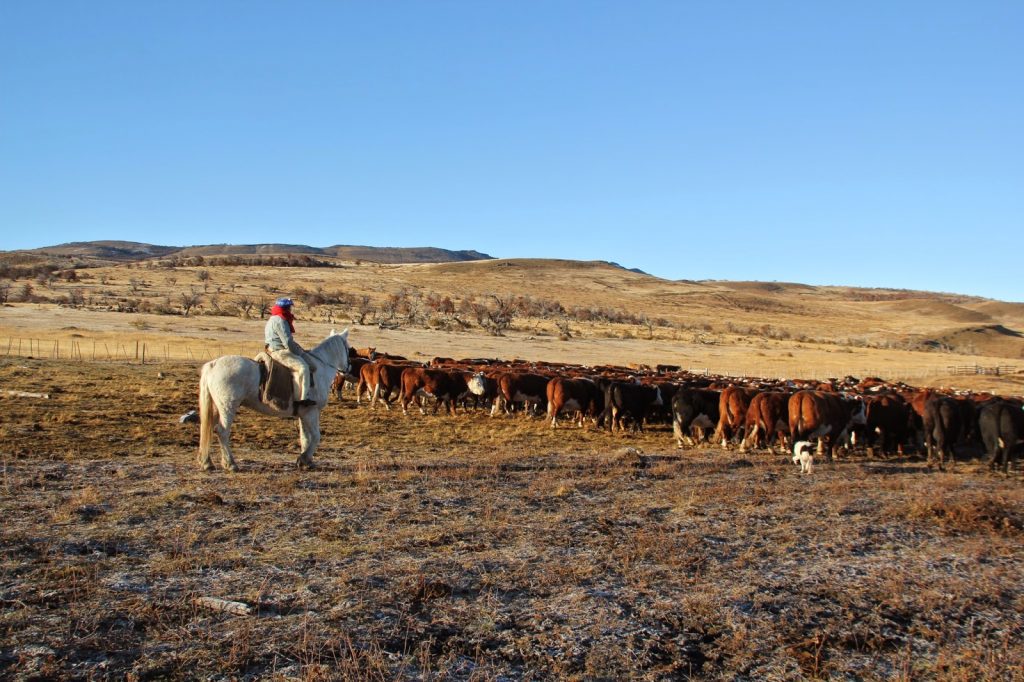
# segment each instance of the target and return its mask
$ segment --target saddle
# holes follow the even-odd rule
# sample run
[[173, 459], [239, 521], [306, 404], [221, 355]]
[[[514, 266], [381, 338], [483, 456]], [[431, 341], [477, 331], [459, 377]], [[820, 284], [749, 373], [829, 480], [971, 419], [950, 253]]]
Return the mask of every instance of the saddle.
[[[260, 373], [259, 386], [259, 396], [261, 402], [280, 411], [292, 410], [293, 414], [297, 414], [298, 407], [294, 403], [296, 388], [293, 373], [291, 369], [273, 359], [268, 352], [260, 352], [254, 359], [258, 364]], [[311, 389], [315, 384], [315, 368], [310, 366], [310, 383]]]

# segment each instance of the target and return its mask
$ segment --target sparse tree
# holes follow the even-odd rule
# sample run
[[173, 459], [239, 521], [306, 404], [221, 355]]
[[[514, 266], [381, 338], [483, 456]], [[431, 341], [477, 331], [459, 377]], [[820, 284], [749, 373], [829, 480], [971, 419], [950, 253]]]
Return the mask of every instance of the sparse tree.
[[356, 305], [355, 312], [355, 322], [361, 325], [366, 323], [366, 319], [370, 314], [375, 314], [376, 310], [372, 303], [371, 298], [367, 295], [361, 296]]
[[189, 313], [200, 304], [201, 299], [201, 295], [193, 289], [188, 292], [182, 292], [180, 296], [180, 304], [184, 317], [188, 317]]
[[492, 293], [490, 306], [475, 302], [471, 303], [471, 310], [479, 326], [495, 336], [503, 336], [505, 330], [509, 328], [518, 313], [518, 307], [513, 296], [501, 297]]
[[559, 338], [562, 340], [570, 340], [573, 336], [570, 326], [568, 317], [564, 316], [554, 321], [559, 331]]
[[641, 314], [639, 320], [640, 325], [646, 329], [647, 334], [646, 338], [649, 340], [653, 339], [654, 323], [649, 316], [645, 314]]
[[256, 301], [252, 298], [248, 296], [241, 296], [236, 299], [236, 306], [244, 319], [250, 319], [252, 308], [256, 305]]

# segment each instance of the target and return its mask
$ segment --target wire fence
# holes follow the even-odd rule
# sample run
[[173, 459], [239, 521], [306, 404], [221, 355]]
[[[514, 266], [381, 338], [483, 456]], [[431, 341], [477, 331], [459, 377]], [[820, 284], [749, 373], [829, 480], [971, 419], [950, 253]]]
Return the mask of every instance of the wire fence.
[[835, 370], [789, 366], [753, 366], [749, 369], [718, 369], [702, 367], [698, 368], [688, 367], [683, 369], [698, 374], [713, 375], [737, 378], [752, 377], [774, 380], [784, 380], [797, 379], [817, 381], [824, 381], [852, 376], [861, 379], [868, 377], [875, 377], [890, 381], [911, 381], [950, 376], [947, 366], [936, 366], [909, 368], [858, 368], [852, 367]]
[[48, 340], [8, 337], [3, 356], [42, 359], [61, 359], [85, 361], [112, 361], [143, 364], [178, 361], [206, 361], [223, 355], [236, 354], [251, 357], [263, 349], [255, 344], [200, 344], [162, 343], [134, 340], [111, 342], [106, 341]]
[[[257, 344], [198, 344], [158, 342], [139, 340], [112, 341], [90, 340], [44, 340], [32, 338], [8, 337], [5, 345], [0, 345], [4, 356], [41, 359], [153, 364], [163, 362], [204, 362], [224, 355], [235, 354], [253, 358], [263, 348]], [[790, 379], [823, 380], [852, 376], [860, 378], [877, 377], [889, 380], [922, 380], [941, 376], [983, 374], [1004, 376], [1017, 373], [1017, 366], [1001, 365], [992, 367], [939, 365], [926, 367], [908, 368], [850, 367], [841, 371], [783, 365], [764, 364], [742, 369], [701, 366], [682, 366], [692, 374], [737, 377], [758, 377], [766, 379]]]

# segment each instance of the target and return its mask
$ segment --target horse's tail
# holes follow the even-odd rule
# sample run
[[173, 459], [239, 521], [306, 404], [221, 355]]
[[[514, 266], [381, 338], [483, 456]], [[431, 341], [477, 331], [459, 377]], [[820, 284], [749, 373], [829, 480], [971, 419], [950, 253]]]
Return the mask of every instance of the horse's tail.
[[217, 409], [208, 386], [208, 375], [209, 363], [202, 368], [199, 384], [200, 438], [198, 455], [200, 463], [208, 461], [215, 420], [219, 417]]

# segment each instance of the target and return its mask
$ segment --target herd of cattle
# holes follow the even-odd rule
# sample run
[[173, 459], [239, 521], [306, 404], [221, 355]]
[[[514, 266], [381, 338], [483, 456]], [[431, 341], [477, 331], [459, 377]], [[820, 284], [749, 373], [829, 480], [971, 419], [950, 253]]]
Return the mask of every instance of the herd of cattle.
[[990, 466], [1008, 472], [1017, 449], [1024, 443], [1024, 401], [982, 393], [966, 393], [914, 387], [875, 378], [820, 381], [714, 377], [694, 374], [673, 366], [631, 368], [616, 366], [587, 367], [564, 363], [439, 358], [423, 364], [370, 349], [353, 349], [349, 372], [336, 378], [334, 388], [339, 399], [346, 384], [354, 387], [357, 401], [389, 407], [397, 399], [405, 414], [414, 401], [423, 413], [425, 398], [434, 399], [433, 411], [444, 405], [453, 416], [457, 406], [489, 407], [492, 416], [520, 411], [533, 415], [545, 413], [553, 429], [568, 414], [578, 426], [589, 420], [599, 428], [642, 431], [646, 423], [670, 423], [679, 447], [704, 443], [738, 444], [740, 449], [780, 446], [788, 449], [794, 441], [817, 440], [818, 453], [833, 456], [837, 448], [848, 448], [859, 442], [876, 452], [902, 455], [907, 448], [926, 453], [929, 464], [936, 460], [939, 467], [955, 462], [954, 447], [965, 453], [983, 446]]

